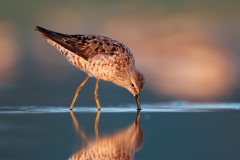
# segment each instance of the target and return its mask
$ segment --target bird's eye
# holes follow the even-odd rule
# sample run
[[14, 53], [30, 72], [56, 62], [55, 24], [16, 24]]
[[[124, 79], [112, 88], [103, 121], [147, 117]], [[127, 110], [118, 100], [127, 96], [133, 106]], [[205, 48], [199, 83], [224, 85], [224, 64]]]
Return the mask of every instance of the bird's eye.
[[131, 84], [133, 88], [134, 86], [133, 82], [132, 84]]

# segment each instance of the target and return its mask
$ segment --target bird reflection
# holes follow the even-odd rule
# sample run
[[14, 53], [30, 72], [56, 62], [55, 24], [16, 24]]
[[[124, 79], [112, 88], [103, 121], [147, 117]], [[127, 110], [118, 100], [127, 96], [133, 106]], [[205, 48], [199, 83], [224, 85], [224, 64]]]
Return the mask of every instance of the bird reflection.
[[143, 134], [142, 130], [140, 126], [140, 111], [137, 112], [137, 115], [135, 120], [134, 123], [127, 128], [112, 135], [111, 136], [99, 137], [98, 132], [98, 124], [100, 116], [100, 111], [98, 111], [96, 115], [94, 126], [95, 128], [96, 140], [92, 141], [90, 141], [86, 134], [84, 132], [81, 128], [76, 118], [75, 117], [73, 112], [70, 112], [71, 116], [77, 132], [82, 138], [86, 141], [87, 145], [86, 147], [77, 152], [68, 159], [71, 160], [86, 160], [84, 159], [93, 160], [100, 160], [102, 159], [107, 160], [111, 160], [115, 159], [120, 160], [133, 160], [135, 152], [139, 150], [143, 145]]

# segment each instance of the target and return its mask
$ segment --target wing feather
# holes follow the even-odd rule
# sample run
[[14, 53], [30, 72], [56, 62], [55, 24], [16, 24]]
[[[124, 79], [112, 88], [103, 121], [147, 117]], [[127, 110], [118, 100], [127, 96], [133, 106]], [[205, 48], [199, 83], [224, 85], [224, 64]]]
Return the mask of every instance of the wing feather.
[[48, 38], [57, 43], [68, 50], [80, 56], [86, 60], [100, 54], [104, 55], [105, 54], [115, 55], [117, 52], [124, 52], [132, 54], [131, 53], [129, 49], [126, 46], [119, 42], [110, 38], [103, 36], [91, 35], [93, 34], [85, 35], [72, 35], [64, 34], [48, 30], [37, 26], [37, 27], [36, 31], [40, 32], [42, 34], [43, 38], [48, 39]]

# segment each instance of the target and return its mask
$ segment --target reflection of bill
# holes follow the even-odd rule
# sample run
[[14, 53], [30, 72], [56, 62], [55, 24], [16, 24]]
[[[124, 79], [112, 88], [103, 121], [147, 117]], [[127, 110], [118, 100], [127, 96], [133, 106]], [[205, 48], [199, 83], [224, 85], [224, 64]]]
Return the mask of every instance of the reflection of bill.
[[110, 136], [102, 137], [98, 137], [98, 123], [100, 115], [100, 112], [97, 113], [95, 121], [95, 128], [96, 140], [91, 142], [90, 142], [88, 138], [84, 132], [79, 125], [75, 117], [73, 112], [70, 112], [75, 126], [76, 130], [87, 143], [86, 147], [77, 152], [68, 159], [71, 160], [79, 160], [84, 159], [94, 160], [98, 159], [111, 160], [115, 159], [122, 160], [130, 160], [134, 159], [134, 153], [142, 147], [143, 143], [143, 134], [142, 130], [140, 126], [140, 111], [138, 111], [137, 116], [135, 121], [132, 125], [125, 129]]

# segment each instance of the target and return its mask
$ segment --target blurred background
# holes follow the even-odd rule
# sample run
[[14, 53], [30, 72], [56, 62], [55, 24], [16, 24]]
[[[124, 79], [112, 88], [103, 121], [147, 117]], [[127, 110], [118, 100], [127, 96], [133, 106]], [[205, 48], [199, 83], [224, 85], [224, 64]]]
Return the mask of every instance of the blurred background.
[[[145, 76], [146, 82], [141, 97], [142, 103], [151, 103], [178, 100], [200, 102], [240, 102], [239, 92], [240, 72], [240, 6], [240, 1], [234, 0], [209, 1], [205, 0], [160, 0], [138, 1], [114, 1], [106, 0], [100, 1], [94, 0], [84, 1], [44, 0], [38, 1], [26, 0], [18, 1], [0, 0], [0, 106], [43, 105], [66, 106], [70, 104], [77, 87], [87, 75], [74, 67], [54, 48], [41, 38], [39, 34], [34, 31], [36, 24], [51, 30], [69, 34], [94, 34], [103, 35], [114, 38], [127, 45], [134, 54], [137, 66]], [[99, 92], [101, 106], [135, 103], [133, 96], [128, 91], [113, 84], [101, 81]], [[95, 102], [93, 96], [95, 80], [91, 79], [80, 95], [76, 105], [94, 106]]]

